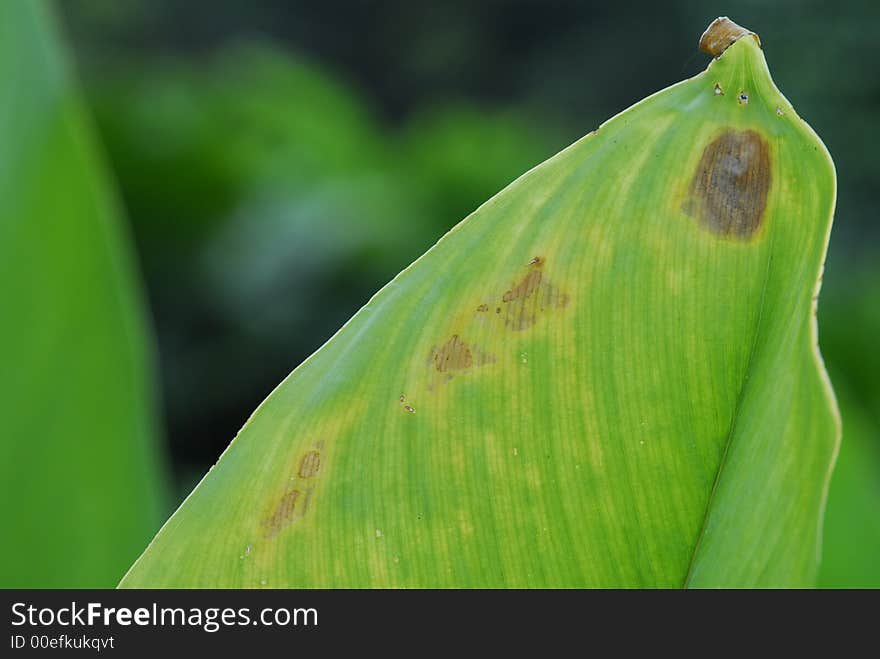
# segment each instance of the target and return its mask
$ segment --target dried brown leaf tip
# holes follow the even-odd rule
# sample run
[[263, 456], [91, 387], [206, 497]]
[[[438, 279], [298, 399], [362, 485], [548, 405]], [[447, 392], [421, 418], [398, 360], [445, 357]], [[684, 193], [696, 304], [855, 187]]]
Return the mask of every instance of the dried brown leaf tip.
[[760, 134], [752, 130], [740, 131], [728, 129], [706, 146], [691, 182], [689, 197], [684, 208], [685, 212], [695, 218], [705, 227], [716, 234], [748, 240], [760, 227], [764, 216], [771, 179], [771, 163], [768, 143]]
[[725, 17], [719, 17], [709, 25], [701, 37], [699, 43], [699, 50], [715, 58], [720, 57], [725, 50], [731, 45], [744, 36], [749, 35], [753, 36], [760, 45], [760, 39], [756, 34]]

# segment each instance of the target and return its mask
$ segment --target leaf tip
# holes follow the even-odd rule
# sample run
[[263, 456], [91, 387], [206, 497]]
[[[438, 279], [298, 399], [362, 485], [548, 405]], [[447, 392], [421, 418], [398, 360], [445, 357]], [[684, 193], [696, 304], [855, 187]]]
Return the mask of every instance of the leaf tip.
[[728, 47], [744, 36], [749, 35], [755, 38], [759, 46], [761, 45], [760, 39], [757, 34], [739, 25], [724, 15], [715, 19], [704, 31], [699, 41], [699, 50], [715, 58], [719, 58]]

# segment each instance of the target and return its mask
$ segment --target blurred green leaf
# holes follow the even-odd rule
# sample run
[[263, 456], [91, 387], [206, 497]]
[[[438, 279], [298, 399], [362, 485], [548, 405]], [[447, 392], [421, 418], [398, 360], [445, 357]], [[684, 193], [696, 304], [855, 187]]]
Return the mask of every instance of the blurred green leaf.
[[292, 193], [326, 178], [358, 175], [386, 167], [385, 147], [370, 116], [359, 99], [344, 86], [306, 61], [265, 45], [240, 43], [190, 61], [173, 58], [103, 63], [91, 77], [91, 97], [103, 135], [143, 239], [157, 237], [172, 245], [204, 237], [223, 223], [241, 202], [265, 192], [286, 188]]
[[0, 381], [0, 484], [0, 515], [4, 539], [0, 553], [0, 584], [4, 587], [106, 587], [114, 584], [157, 526], [163, 510], [155, 444], [156, 434], [148, 332], [127, 238], [119, 223], [118, 208], [57, 40], [51, 15], [43, 1], [7, 0], [0, 4], [0, 223], [0, 279], [2, 374]]
[[[405, 168], [399, 185], [416, 186], [423, 190], [433, 213], [448, 222], [448, 218], [460, 218], [471, 212], [479, 201], [485, 199], [515, 179], [519, 174], [544, 160], [564, 143], [553, 135], [553, 129], [510, 112], [491, 111], [460, 103], [430, 108], [408, 122], [401, 137], [402, 164]], [[437, 223], [436, 230], [447, 228]]]
[[843, 436], [839, 455], [831, 483], [826, 510], [822, 561], [819, 582], [822, 587], [845, 588], [880, 588], [880, 428], [845, 389], [838, 385], [843, 423]]
[[846, 277], [832, 278], [822, 301], [820, 319], [823, 353], [839, 394], [843, 429], [840, 452], [830, 488], [826, 512], [820, 585], [827, 587], [880, 587], [880, 376], [880, 353], [875, 349], [880, 332], [880, 270], [875, 267], [851, 267]]
[[121, 584], [128, 587], [611, 586], [780, 586], [813, 584], [817, 567], [820, 516], [840, 427], [816, 346], [813, 298], [827, 243], [836, 190], [833, 166], [821, 143], [774, 86], [757, 42], [747, 36], [732, 46], [702, 74], [649, 97], [522, 177], [482, 206], [380, 292], [262, 403], [213, 469], [163, 528]]

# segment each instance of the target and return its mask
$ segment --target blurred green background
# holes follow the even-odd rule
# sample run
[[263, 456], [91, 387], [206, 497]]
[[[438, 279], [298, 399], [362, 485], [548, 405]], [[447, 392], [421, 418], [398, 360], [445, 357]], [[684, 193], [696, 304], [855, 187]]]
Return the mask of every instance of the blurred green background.
[[[118, 200], [122, 250], [131, 241], [141, 282], [133, 274], [130, 295], [136, 301], [143, 288], [155, 338], [156, 369], [146, 364], [136, 377], [149, 384], [153, 370], [160, 427], [151, 429], [157, 455], [141, 448], [132, 478], [142, 480], [152, 503], [145, 505], [124, 488], [113, 496], [125, 519], [141, 514], [145, 520], [126, 542], [98, 537], [80, 552], [80, 563], [102, 566], [70, 578], [69, 554], [6, 552], [18, 563], [0, 586], [114, 585], [161, 523], [209, 468], [257, 405], [295, 366], [317, 348], [379, 288], [479, 204], [522, 173], [645, 96], [704, 69], [708, 58], [696, 51], [697, 38], [713, 17], [726, 14], [759, 33], [776, 83], [827, 144], [837, 166], [840, 193], [819, 311], [820, 343], [842, 407], [844, 438], [828, 501], [821, 586], [880, 586], [880, 225], [876, 222], [880, 104], [880, 3], [870, 0], [841, 3], [803, 2], [537, 2], [271, 0], [192, 2], [165, 0], [67, 0], [54, 6], [55, 32], [77, 81], [82, 127], [107, 168], [106, 186]], [[4, 45], [5, 72], [37, 66]], [[49, 526], [31, 523], [27, 528], [45, 543], [64, 544]], [[4, 86], [6, 104], [30, 83]]]

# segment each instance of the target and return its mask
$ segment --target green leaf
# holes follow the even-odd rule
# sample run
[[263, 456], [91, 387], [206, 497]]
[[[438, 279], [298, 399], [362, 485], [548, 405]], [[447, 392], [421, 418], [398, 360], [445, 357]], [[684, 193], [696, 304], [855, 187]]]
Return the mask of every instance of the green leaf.
[[880, 588], [880, 514], [880, 425], [857, 404], [854, 397], [845, 392], [840, 398], [844, 422], [843, 438], [839, 459], [831, 482], [824, 533], [823, 557], [818, 583], [823, 587], [840, 588]]
[[106, 587], [116, 583], [161, 520], [149, 358], [140, 291], [132, 270], [127, 237], [121, 232], [115, 203], [44, 2], [9, 0], [0, 4], [0, 227], [0, 276], [2, 371], [0, 382], [0, 478], [4, 539], [0, 562], [0, 583], [5, 587]]
[[332, 339], [293, 372], [260, 406], [214, 467], [135, 563], [121, 585], [132, 587], [355, 587], [796, 586], [812, 584], [817, 569], [821, 512], [839, 432], [836, 410], [816, 345], [814, 297], [828, 239], [835, 197], [835, 171], [826, 149], [773, 84], [756, 37], [734, 31], [722, 20], [707, 35], [736, 41], [703, 73], [646, 99], [523, 176], [482, 206], [370, 300]]
[[824, 587], [880, 587], [880, 466], [880, 384], [876, 376], [880, 369], [880, 356], [874, 348], [880, 332], [880, 270], [875, 266], [864, 269], [849, 262], [845, 264], [845, 277], [835, 278], [836, 284], [824, 293], [821, 329], [824, 354], [839, 395], [843, 421], [843, 438], [828, 497], [819, 584]]

